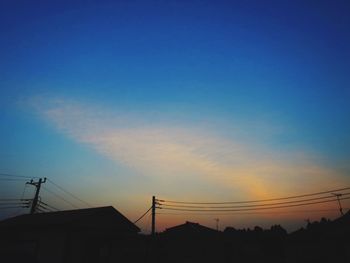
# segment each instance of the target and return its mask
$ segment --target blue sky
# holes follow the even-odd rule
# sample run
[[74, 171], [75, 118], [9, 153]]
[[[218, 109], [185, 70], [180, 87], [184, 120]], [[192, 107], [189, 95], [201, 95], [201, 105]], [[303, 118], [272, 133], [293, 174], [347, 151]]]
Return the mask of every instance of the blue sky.
[[[350, 20], [349, 16], [350, 6], [346, 1], [214, 1], [73, 1], [1, 1], [0, 22], [1, 33], [0, 50], [1, 127], [0, 167], [2, 172], [35, 176], [49, 176], [97, 205], [112, 203], [133, 218], [148, 206], [148, 196], [159, 193], [177, 198], [243, 199], [301, 193], [349, 183], [350, 129], [350, 78]], [[248, 191], [248, 185], [227, 187], [228, 181], [248, 178], [256, 184], [254, 192]], [[106, 188], [105, 194], [100, 196], [92, 188], [98, 192]]]

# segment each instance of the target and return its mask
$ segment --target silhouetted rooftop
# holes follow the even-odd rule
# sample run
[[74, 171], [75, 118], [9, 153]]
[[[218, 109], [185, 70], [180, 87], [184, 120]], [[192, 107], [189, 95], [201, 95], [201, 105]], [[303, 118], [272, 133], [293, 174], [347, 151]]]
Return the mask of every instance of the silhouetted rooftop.
[[110, 229], [116, 230], [122, 232], [132, 232], [136, 233], [140, 231], [140, 229], [112, 206], [108, 206], [104, 207], [90, 208], [85, 209], [67, 210], [63, 211], [21, 215], [1, 221], [0, 228], [16, 228], [29, 227], [33, 228], [60, 227], [80, 227], [87, 228]]
[[212, 234], [217, 233], [217, 231], [213, 229], [199, 224], [200, 223], [195, 223], [187, 221], [186, 222], [186, 223], [169, 228], [166, 229], [165, 234]]
[[347, 212], [342, 216], [334, 220], [335, 223], [338, 224], [342, 224], [347, 223], [345, 224], [350, 224], [350, 210]]

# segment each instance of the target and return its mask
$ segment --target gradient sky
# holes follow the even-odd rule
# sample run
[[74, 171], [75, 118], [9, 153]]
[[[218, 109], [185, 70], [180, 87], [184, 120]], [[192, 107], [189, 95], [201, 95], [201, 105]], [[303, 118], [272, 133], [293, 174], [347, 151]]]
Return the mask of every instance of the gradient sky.
[[[29, 1], [5, 0], [0, 2], [0, 91], [0, 172], [27, 176], [48, 177], [93, 205], [113, 205], [133, 221], [149, 207], [151, 196], [179, 200], [204, 201], [232, 201], [285, 196], [350, 186], [350, 5], [348, 1], [92, 1]], [[223, 215], [219, 224], [246, 227], [279, 223], [302, 225], [304, 219], [321, 215], [287, 214]], [[158, 215], [158, 230], [190, 219], [213, 227], [215, 216], [179, 215]], [[1, 182], [1, 196], [19, 197], [23, 188], [23, 183]], [[147, 218], [139, 224], [146, 232], [149, 226]], [[33, 189], [28, 188], [26, 195], [31, 196]]]

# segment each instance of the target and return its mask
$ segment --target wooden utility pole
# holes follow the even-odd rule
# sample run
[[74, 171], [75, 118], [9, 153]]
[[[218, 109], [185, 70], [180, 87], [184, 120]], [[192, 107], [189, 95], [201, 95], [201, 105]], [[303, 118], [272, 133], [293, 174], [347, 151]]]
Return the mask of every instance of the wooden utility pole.
[[34, 197], [30, 211], [30, 214], [32, 214], [36, 212], [36, 209], [39, 197], [40, 187], [41, 189], [41, 184], [46, 182], [46, 178], [45, 177], [43, 181], [41, 177], [39, 180], [40, 181], [34, 182], [32, 178], [31, 181], [26, 183], [27, 184], [29, 184], [35, 186], [36, 188], [35, 196]]
[[155, 234], [155, 217], [156, 203], [156, 199], [154, 195], [152, 198], [152, 236], [156, 235]]

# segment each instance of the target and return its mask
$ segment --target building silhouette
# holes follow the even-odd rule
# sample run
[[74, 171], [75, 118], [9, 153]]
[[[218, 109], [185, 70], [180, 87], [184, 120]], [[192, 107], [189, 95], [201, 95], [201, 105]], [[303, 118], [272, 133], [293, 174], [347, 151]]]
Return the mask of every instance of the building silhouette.
[[0, 238], [2, 254], [8, 257], [8, 262], [16, 262], [24, 259], [35, 262], [98, 262], [104, 259], [113, 257], [120, 258], [127, 257], [131, 252], [128, 250], [133, 249], [135, 238], [140, 229], [114, 208], [111, 206], [103, 207], [44, 213], [20, 215], [0, 222]]

